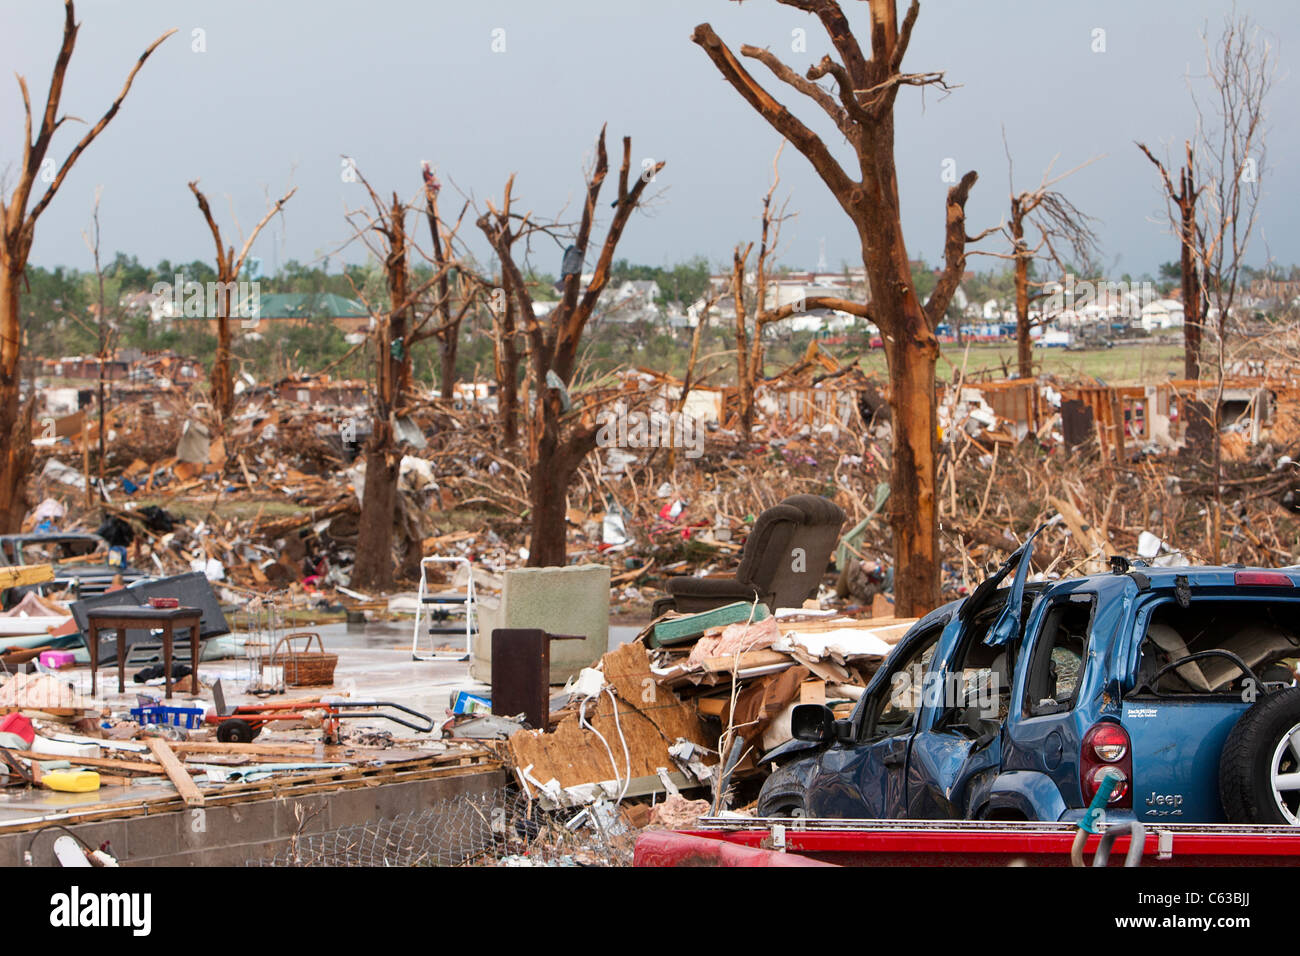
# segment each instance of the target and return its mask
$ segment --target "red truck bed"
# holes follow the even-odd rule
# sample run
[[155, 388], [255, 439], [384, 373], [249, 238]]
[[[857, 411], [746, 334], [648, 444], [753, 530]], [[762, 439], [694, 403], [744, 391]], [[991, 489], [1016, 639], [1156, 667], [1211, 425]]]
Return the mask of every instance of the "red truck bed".
[[[818, 862], [843, 865], [902, 866], [960, 865], [965, 866], [1068, 866], [1076, 828], [1071, 824], [965, 821], [823, 820], [704, 818], [696, 829], [685, 831], [648, 831], [637, 840], [635, 866], [767, 866], [782, 865], [781, 854], [797, 856], [788, 863], [796, 865]], [[1300, 865], [1300, 827], [1170, 824], [1147, 830], [1142, 866], [1261, 866]], [[1129, 837], [1119, 836], [1110, 855], [1111, 865], [1120, 865], [1129, 847]], [[1084, 856], [1090, 861], [1100, 836], [1089, 837]], [[749, 852], [732, 852], [743, 847]]]

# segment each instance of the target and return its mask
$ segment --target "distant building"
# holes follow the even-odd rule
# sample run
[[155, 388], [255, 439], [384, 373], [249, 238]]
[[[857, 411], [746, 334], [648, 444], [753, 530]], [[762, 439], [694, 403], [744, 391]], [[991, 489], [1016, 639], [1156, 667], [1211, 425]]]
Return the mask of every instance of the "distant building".
[[1151, 332], [1165, 329], [1182, 327], [1184, 323], [1184, 310], [1183, 305], [1180, 301], [1170, 298], [1161, 298], [1142, 306], [1140, 318], [1141, 327], [1146, 331]]
[[[256, 321], [268, 321], [278, 324], [306, 324], [310, 321], [328, 319], [344, 333], [365, 331], [371, 327], [371, 315], [364, 305], [357, 301], [332, 293], [267, 293], [259, 296], [254, 314]], [[239, 319], [243, 323], [249, 323], [255, 319]]]
[[604, 321], [624, 323], [645, 322], [658, 322], [661, 318], [661, 311], [658, 302], [662, 291], [655, 280], [626, 280], [616, 287], [606, 287], [600, 298], [600, 314]]

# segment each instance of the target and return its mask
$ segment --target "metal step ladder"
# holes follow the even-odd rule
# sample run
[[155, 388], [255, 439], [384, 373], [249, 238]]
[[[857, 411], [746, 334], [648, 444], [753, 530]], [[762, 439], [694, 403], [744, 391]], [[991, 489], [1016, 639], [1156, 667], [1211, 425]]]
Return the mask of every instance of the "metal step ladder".
[[[418, 661], [467, 661], [472, 654], [473, 639], [477, 632], [477, 624], [473, 567], [468, 558], [461, 556], [432, 556], [422, 558], [412, 645], [412, 659]], [[466, 592], [430, 592], [427, 577], [428, 567], [438, 564], [464, 566], [467, 575]], [[465, 651], [436, 651], [437, 635], [464, 635]], [[426, 625], [424, 633], [429, 636], [429, 654], [420, 654], [421, 627], [423, 621]], [[463, 616], [463, 623], [457, 622], [457, 615]]]

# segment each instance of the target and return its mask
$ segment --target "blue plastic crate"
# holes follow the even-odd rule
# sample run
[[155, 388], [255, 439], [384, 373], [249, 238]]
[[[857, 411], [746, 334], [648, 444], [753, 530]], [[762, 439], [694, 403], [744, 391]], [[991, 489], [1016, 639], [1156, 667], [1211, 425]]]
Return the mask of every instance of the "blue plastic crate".
[[132, 708], [129, 713], [139, 724], [167, 724], [192, 730], [202, 725], [204, 712], [202, 708], [189, 708], [159, 705], [146, 707]]

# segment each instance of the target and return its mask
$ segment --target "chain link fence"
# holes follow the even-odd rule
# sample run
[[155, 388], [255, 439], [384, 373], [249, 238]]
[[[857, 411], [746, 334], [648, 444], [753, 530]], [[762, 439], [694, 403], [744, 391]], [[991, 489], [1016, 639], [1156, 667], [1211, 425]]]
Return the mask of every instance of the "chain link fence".
[[322, 833], [297, 835], [283, 851], [260, 865], [297, 867], [540, 866], [630, 866], [635, 834], [609, 803], [586, 809], [548, 812], [516, 790], [508, 788], [482, 794], [463, 795], [443, 800], [426, 809]]

